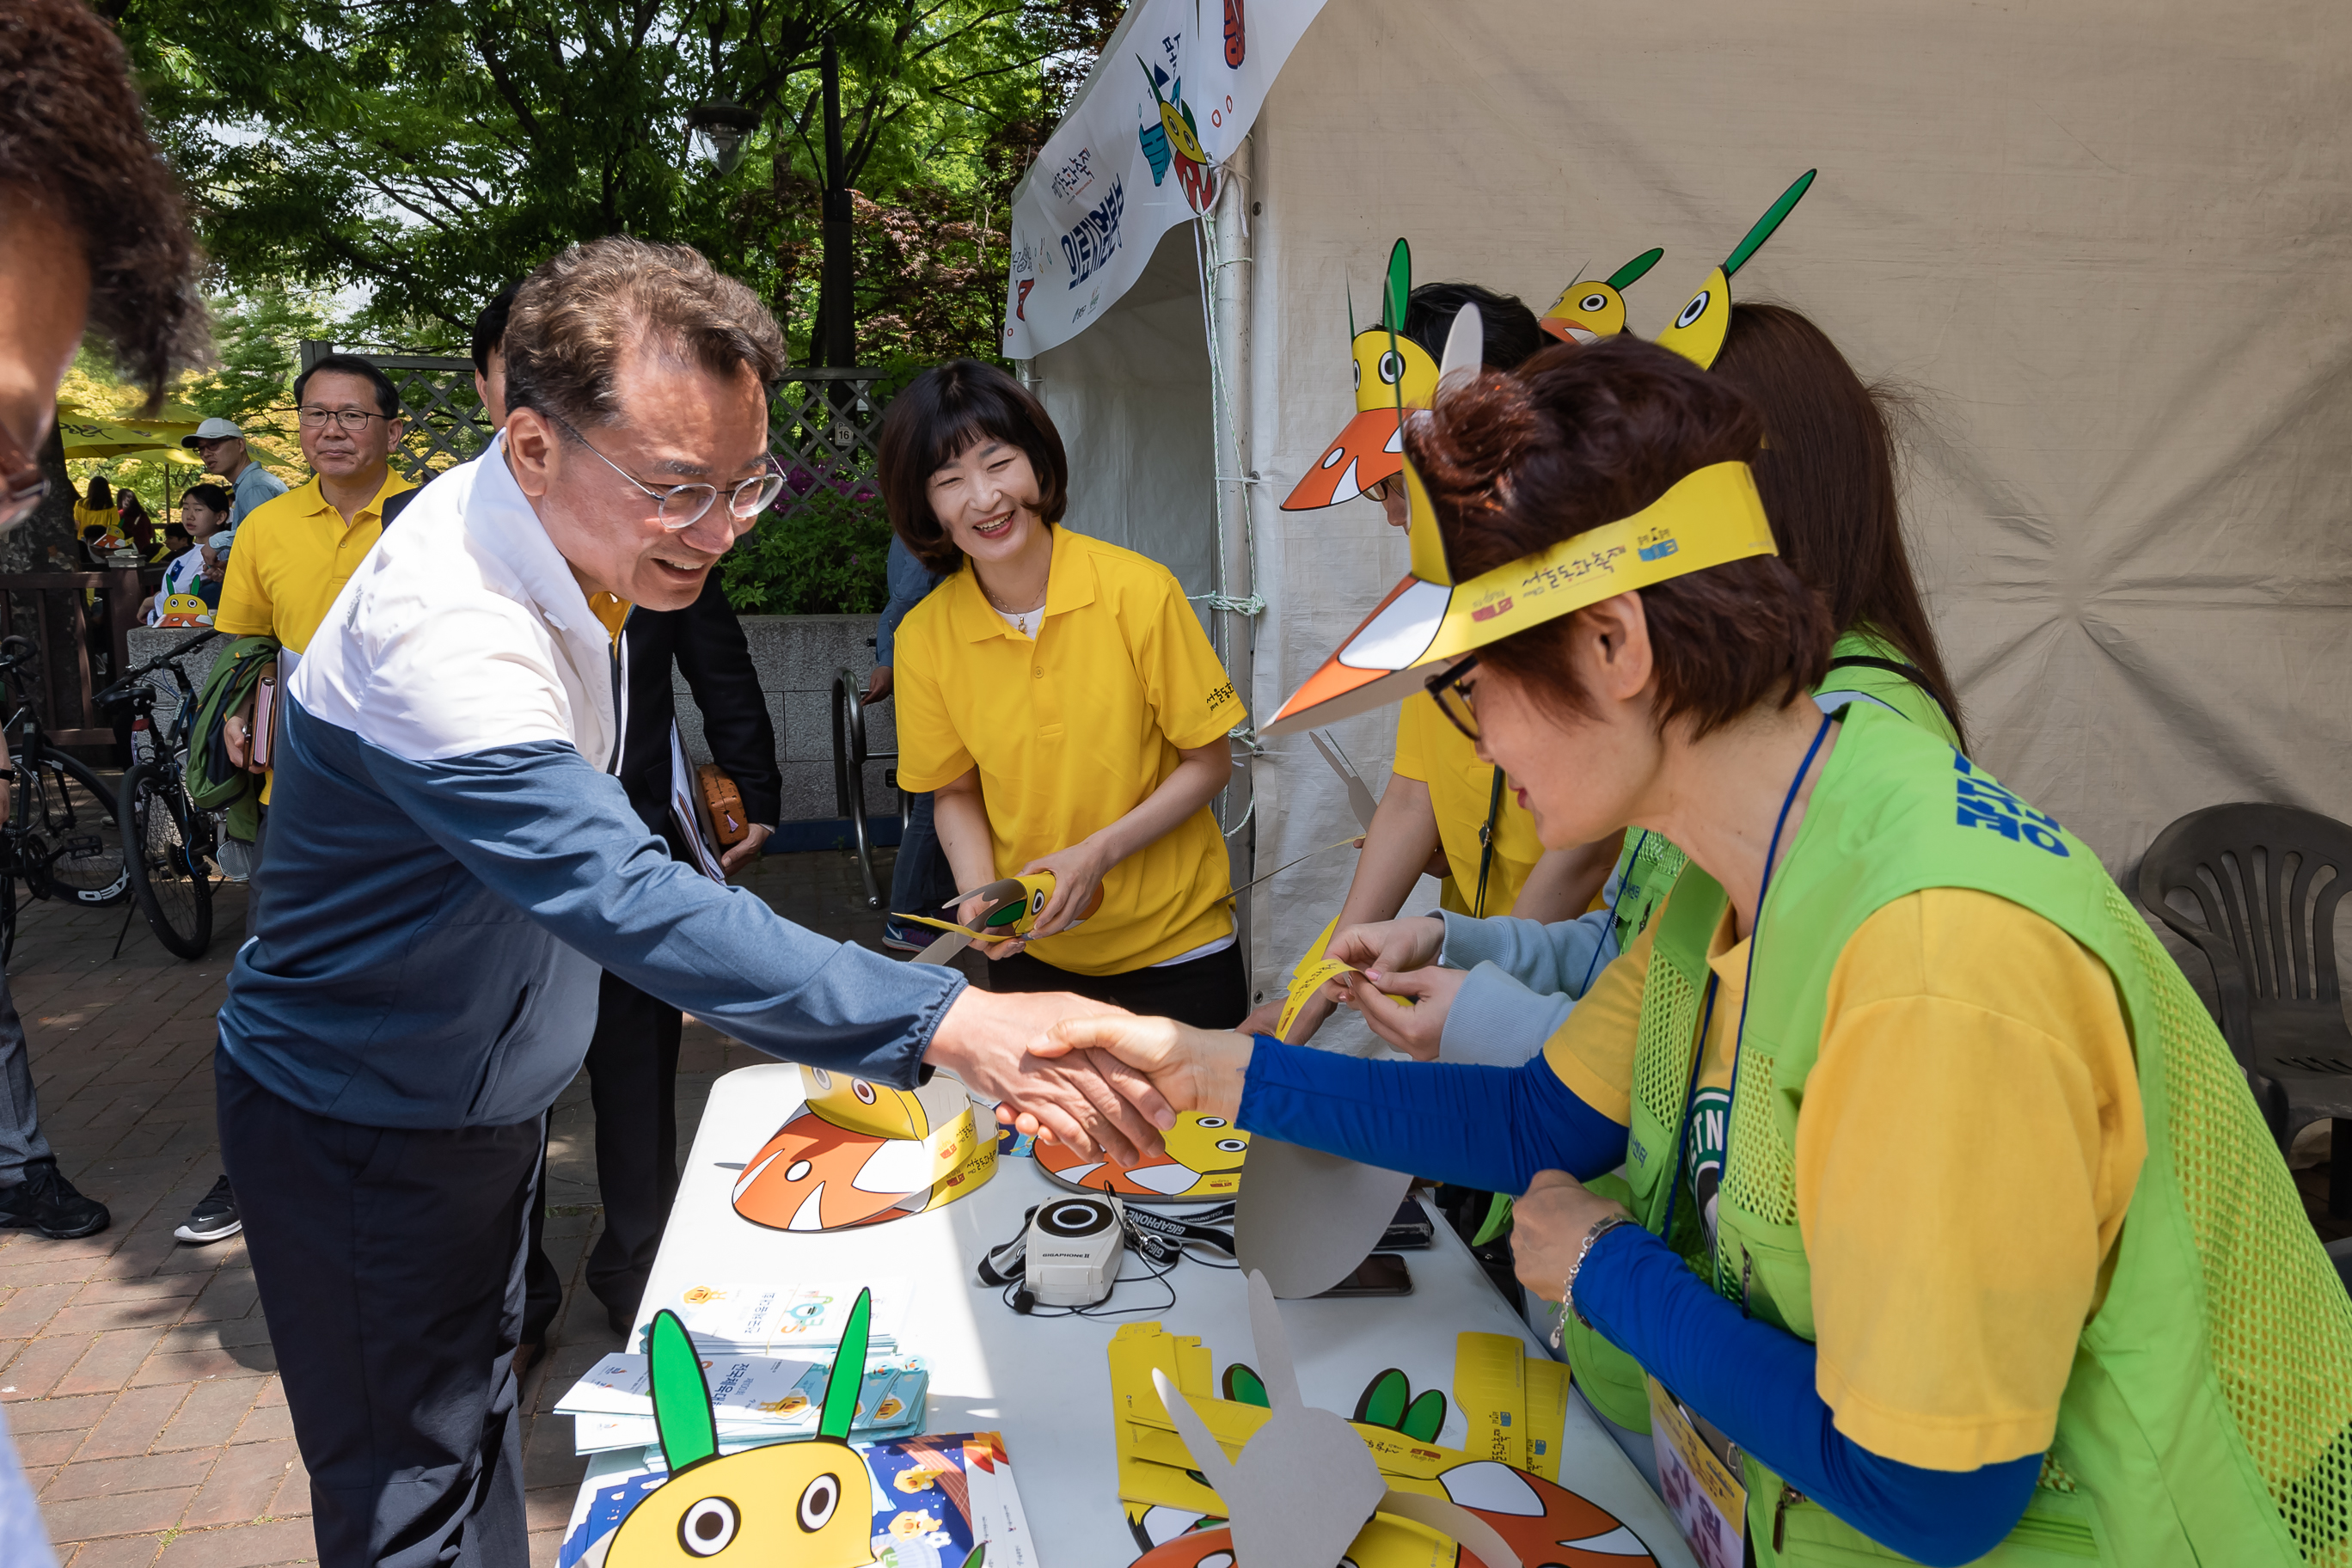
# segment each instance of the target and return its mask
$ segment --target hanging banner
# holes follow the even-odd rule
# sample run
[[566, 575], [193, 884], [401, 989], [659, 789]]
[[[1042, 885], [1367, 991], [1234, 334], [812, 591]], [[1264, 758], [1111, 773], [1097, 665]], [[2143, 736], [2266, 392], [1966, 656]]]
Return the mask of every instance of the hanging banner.
[[1116, 30], [1097, 69], [1016, 191], [1012, 217], [1012, 256], [1004, 328], [1004, 353], [1021, 360], [1071, 339], [1119, 299], [1145, 267], [1161, 234], [1213, 205], [1222, 163], [1245, 136], [1275, 78], [1324, 0], [1139, 0]]

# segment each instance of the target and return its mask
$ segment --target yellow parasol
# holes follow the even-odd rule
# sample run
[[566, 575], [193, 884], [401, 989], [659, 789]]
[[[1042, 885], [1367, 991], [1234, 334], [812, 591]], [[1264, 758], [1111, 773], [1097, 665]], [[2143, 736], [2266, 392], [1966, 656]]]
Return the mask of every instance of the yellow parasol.
[[66, 458], [70, 460], [110, 458], [136, 454], [144, 457], [159, 453], [164, 460], [200, 467], [200, 458], [180, 445], [182, 437], [195, 431], [195, 421], [121, 419], [95, 415], [76, 406], [59, 405], [58, 421]]

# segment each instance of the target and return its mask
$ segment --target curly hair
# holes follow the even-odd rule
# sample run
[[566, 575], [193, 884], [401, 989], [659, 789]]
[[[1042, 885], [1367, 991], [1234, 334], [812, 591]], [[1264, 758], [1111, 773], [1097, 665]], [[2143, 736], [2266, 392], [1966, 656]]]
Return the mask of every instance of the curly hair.
[[[1489, 373], [1441, 396], [1434, 409], [1407, 416], [1405, 447], [1426, 485], [1457, 581], [1502, 565], [1648, 506], [1691, 471], [1717, 463], [1753, 461], [1764, 433], [1760, 416], [1742, 392], [1671, 352], [1627, 336], [1583, 346], [1558, 345], [1535, 355], [1514, 376]], [[1759, 556], [1707, 568], [1638, 590], [1649, 630], [1655, 676], [1654, 720], [1661, 730], [1679, 717], [1701, 736], [1762, 703], [1784, 706], [1810, 691], [1825, 675], [1833, 633], [1822, 598], [1777, 556]], [[1576, 613], [1544, 623], [1480, 649], [1481, 665], [1510, 677], [1564, 713], [1592, 711], [1569, 656]]]
[[120, 372], [156, 398], [173, 371], [200, 360], [208, 343], [207, 319], [199, 287], [200, 251], [191, 233], [175, 178], [150, 137], [122, 47], [113, 32], [80, 0], [10, 0], [0, 11], [0, 194], [32, 201], [80, 234], [90, 275], [89, 329], [110, 345]]

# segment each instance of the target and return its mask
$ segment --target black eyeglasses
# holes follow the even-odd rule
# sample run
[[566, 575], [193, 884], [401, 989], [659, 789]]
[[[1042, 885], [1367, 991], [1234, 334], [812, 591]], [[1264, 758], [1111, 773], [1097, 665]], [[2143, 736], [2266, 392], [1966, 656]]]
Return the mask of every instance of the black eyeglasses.
[[1465, 679], [1475, 671], [1480, 661], [1474, 653], [1426, 680], [1425, 687], [1440, 710], [1460, 732], [1475, 743], [1479, 738], [1479, 729], [1474, 703], [1475, 683]]
[[35, 510], [49, 492], [50, 482], [35, 459], [29, 458], [5, 426], [0, 426], [0, 530], [15, 526]]
[[364, 436], [370, 420], [381, 420], [389, 423], [400, 418], [398, 415], [388, 416], [379, 413], [352, 409], [331, 409], [318, 405], [302, 405], [296, 410], [299, 425], [306, 429], [317, 431], [331, 423], [356, 436]]
[[[597, 456], [608, 468], [657, 502], [656, 519], [665, 530], [674, 533], [686, 530], [706, 514], [720, 493], [718, 486], [704, 482], [682, 484], [656, 489], [636, 479], [593, 446], [566, 418], [550, 410], [548, 415], [580, 445]], [[764, 460], [762, 472], [738, 483], [728, 489], [728, 511], [737, 522], [751, 522], [773, 503], [784, 484], [783, 475], [772, 456]]]

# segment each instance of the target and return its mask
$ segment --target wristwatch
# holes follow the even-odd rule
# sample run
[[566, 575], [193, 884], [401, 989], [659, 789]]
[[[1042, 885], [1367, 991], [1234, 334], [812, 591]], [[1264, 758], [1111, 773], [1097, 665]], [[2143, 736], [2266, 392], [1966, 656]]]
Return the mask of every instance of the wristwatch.
[[1594, 1223], [1587, 1232], [1563, 1282], [1561, 1320], [1555, 1327], [1552, 1342], [1554, 1348], [1559, 1348], [1561, 1331], [1567, 1315], [1572, 1312], [1580, 1325], [1591, 1330], [1590, 1321], [1574, 1303], [1574, 1287], [1581, 1268], [1596, 1242], [1609, 1231], [1619, 1226], [1635, 1223], [1630, 1215], [1621, 1212], [1605, 1215]]

